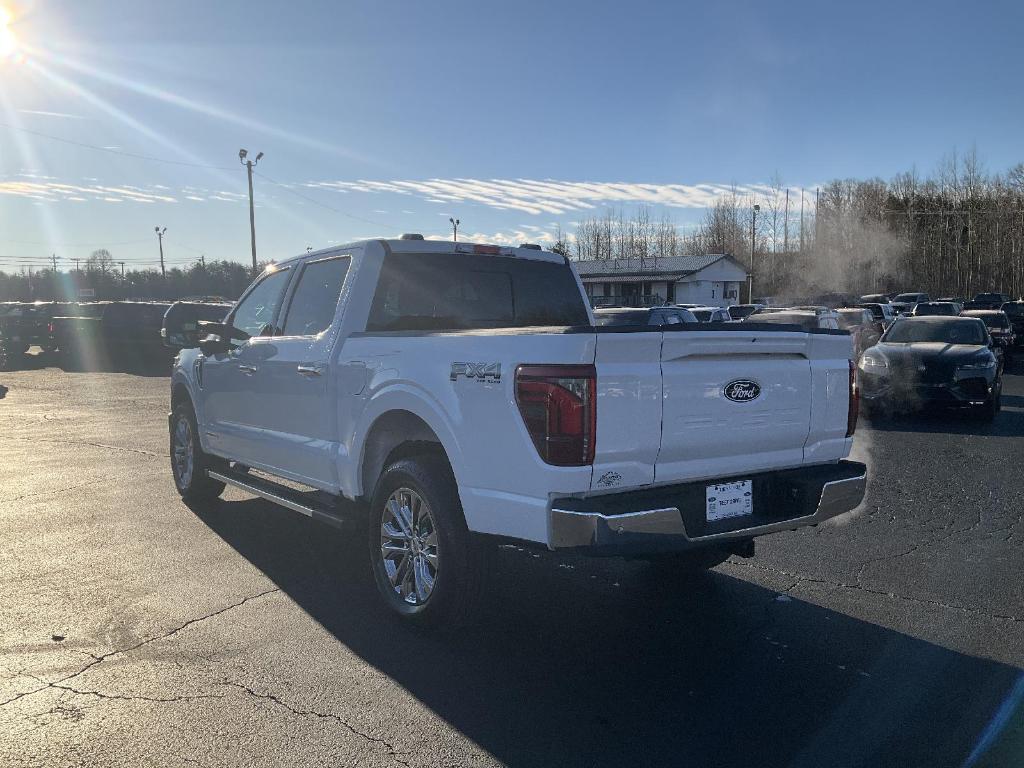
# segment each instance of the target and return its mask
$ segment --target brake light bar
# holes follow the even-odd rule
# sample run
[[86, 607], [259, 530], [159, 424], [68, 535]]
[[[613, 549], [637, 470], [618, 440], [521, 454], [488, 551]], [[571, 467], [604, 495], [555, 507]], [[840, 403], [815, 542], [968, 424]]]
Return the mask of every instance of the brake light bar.
[[855, 432], [859, 414], [859, 389], [857, 385], [857, 367], [853, 361], [849, 359], [849, 394], [848, 417], [846, 437], [848, 438], [853, 436]]
[[516, 369], [515, 388], [517, 405], [527, 430], [541, 459], [546, 463], [555, 466], [585, 466], [594, 463], [596, 432], [596, 369], [594, 365], [521, 365]]

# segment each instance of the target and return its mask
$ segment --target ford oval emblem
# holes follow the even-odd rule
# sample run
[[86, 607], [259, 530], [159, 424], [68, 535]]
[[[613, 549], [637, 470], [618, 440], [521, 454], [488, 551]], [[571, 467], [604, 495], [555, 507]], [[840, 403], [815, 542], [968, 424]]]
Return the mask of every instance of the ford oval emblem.
[[761, 387], [757, 382], [745, 379], [738, 379], [732, 381], [725, 385], [723, 392], [725, 397], [729, 400], [735, 402], [749, 402], [754, 400], [760, 396], [761, 392]]

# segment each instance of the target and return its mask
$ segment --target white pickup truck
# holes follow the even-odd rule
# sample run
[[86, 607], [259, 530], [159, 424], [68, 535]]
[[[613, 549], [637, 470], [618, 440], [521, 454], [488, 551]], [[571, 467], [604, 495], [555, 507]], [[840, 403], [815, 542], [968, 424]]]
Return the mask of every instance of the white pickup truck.
[[518, 541], [557, 550], [655, 559], [679, 569], [714, 566], [732, 554], [751, 555], [753, 537], [821, 522], [857, 506], [865, 493], [865, 465], [847, 460], [858, 415], [849, 336], [845, 332], [774, 325], [718, 323], [597, 327], [571, 261], [538, 248], [441, 243], [407, 235], [400, 240], [371, 240], [304, 255], [267, 267], [221, 323], [206, 323], [200, 348], [182, 350], [173, 367], [169, 423], [171, 462], [176, 489], [190, 504], [212, 500], [229, 484], [326, 522], [368, 528], [368, 555], [382, 599], [397, 613], [416, 622], [448, 622], [465, 617], [488, 566], [488, 541]]

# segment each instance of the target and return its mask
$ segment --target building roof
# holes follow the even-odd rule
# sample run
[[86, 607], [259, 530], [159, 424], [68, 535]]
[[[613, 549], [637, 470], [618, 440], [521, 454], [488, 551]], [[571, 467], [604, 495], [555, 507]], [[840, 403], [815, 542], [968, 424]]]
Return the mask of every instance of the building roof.
[[708, 255], [652, 258], [646, 259], [642, 262], [638, 259], [617, 259], [581, 260], [573, 262], [582, 279], [626, 277], [642, 277], [648, 280], [670, 279], [685, 276], [700, 271], [721, 260], [726, 259], [745, 269], [740, 263], [727, 254], [706, 254]]

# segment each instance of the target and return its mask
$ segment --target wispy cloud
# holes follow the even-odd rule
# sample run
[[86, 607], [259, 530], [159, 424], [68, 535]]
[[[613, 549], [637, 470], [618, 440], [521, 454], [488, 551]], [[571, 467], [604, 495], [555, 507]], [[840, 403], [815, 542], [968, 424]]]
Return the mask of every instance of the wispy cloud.
[[73, 114], [58, 112], [38, 110], [20, 109], [16, 110], [21, 114], [41, 116], [64, 119], [81, 120], [85, 120], [90, 119], [84, 116]]
[[36, 201], [67, 201], [80, 202], [86, 200], [104, 202], [173, 203], [177, 202], [175, 197], [138, 187], [126, 185], [116, 186], [108, 186], [100, 184], [74, 184], [62, 183], [40, 177], [29, 179], [0, 180], [0, 195], [25, 198]]
[[311, 181], [303, 184], [306, 188], [335, 190], [339, 192], [388, 193], [416, 196], [428, 202], [441, 203], [476, 203], [498, 210], [517, 211], [529, 214], [561, 214], [592, 209], [604, 204], [623, 203], [642, 203], [672, 207], [698, 209], [712, 207], [717, 200], [732, 194], [746, 195], [764, 193], [767, 188], [761, 185], [736, 186], [717, 184], [666, 184], [515, 179], [496, 179], [484, 180], [464, 178], [436, 179], [424, 180], [358, 181]]

